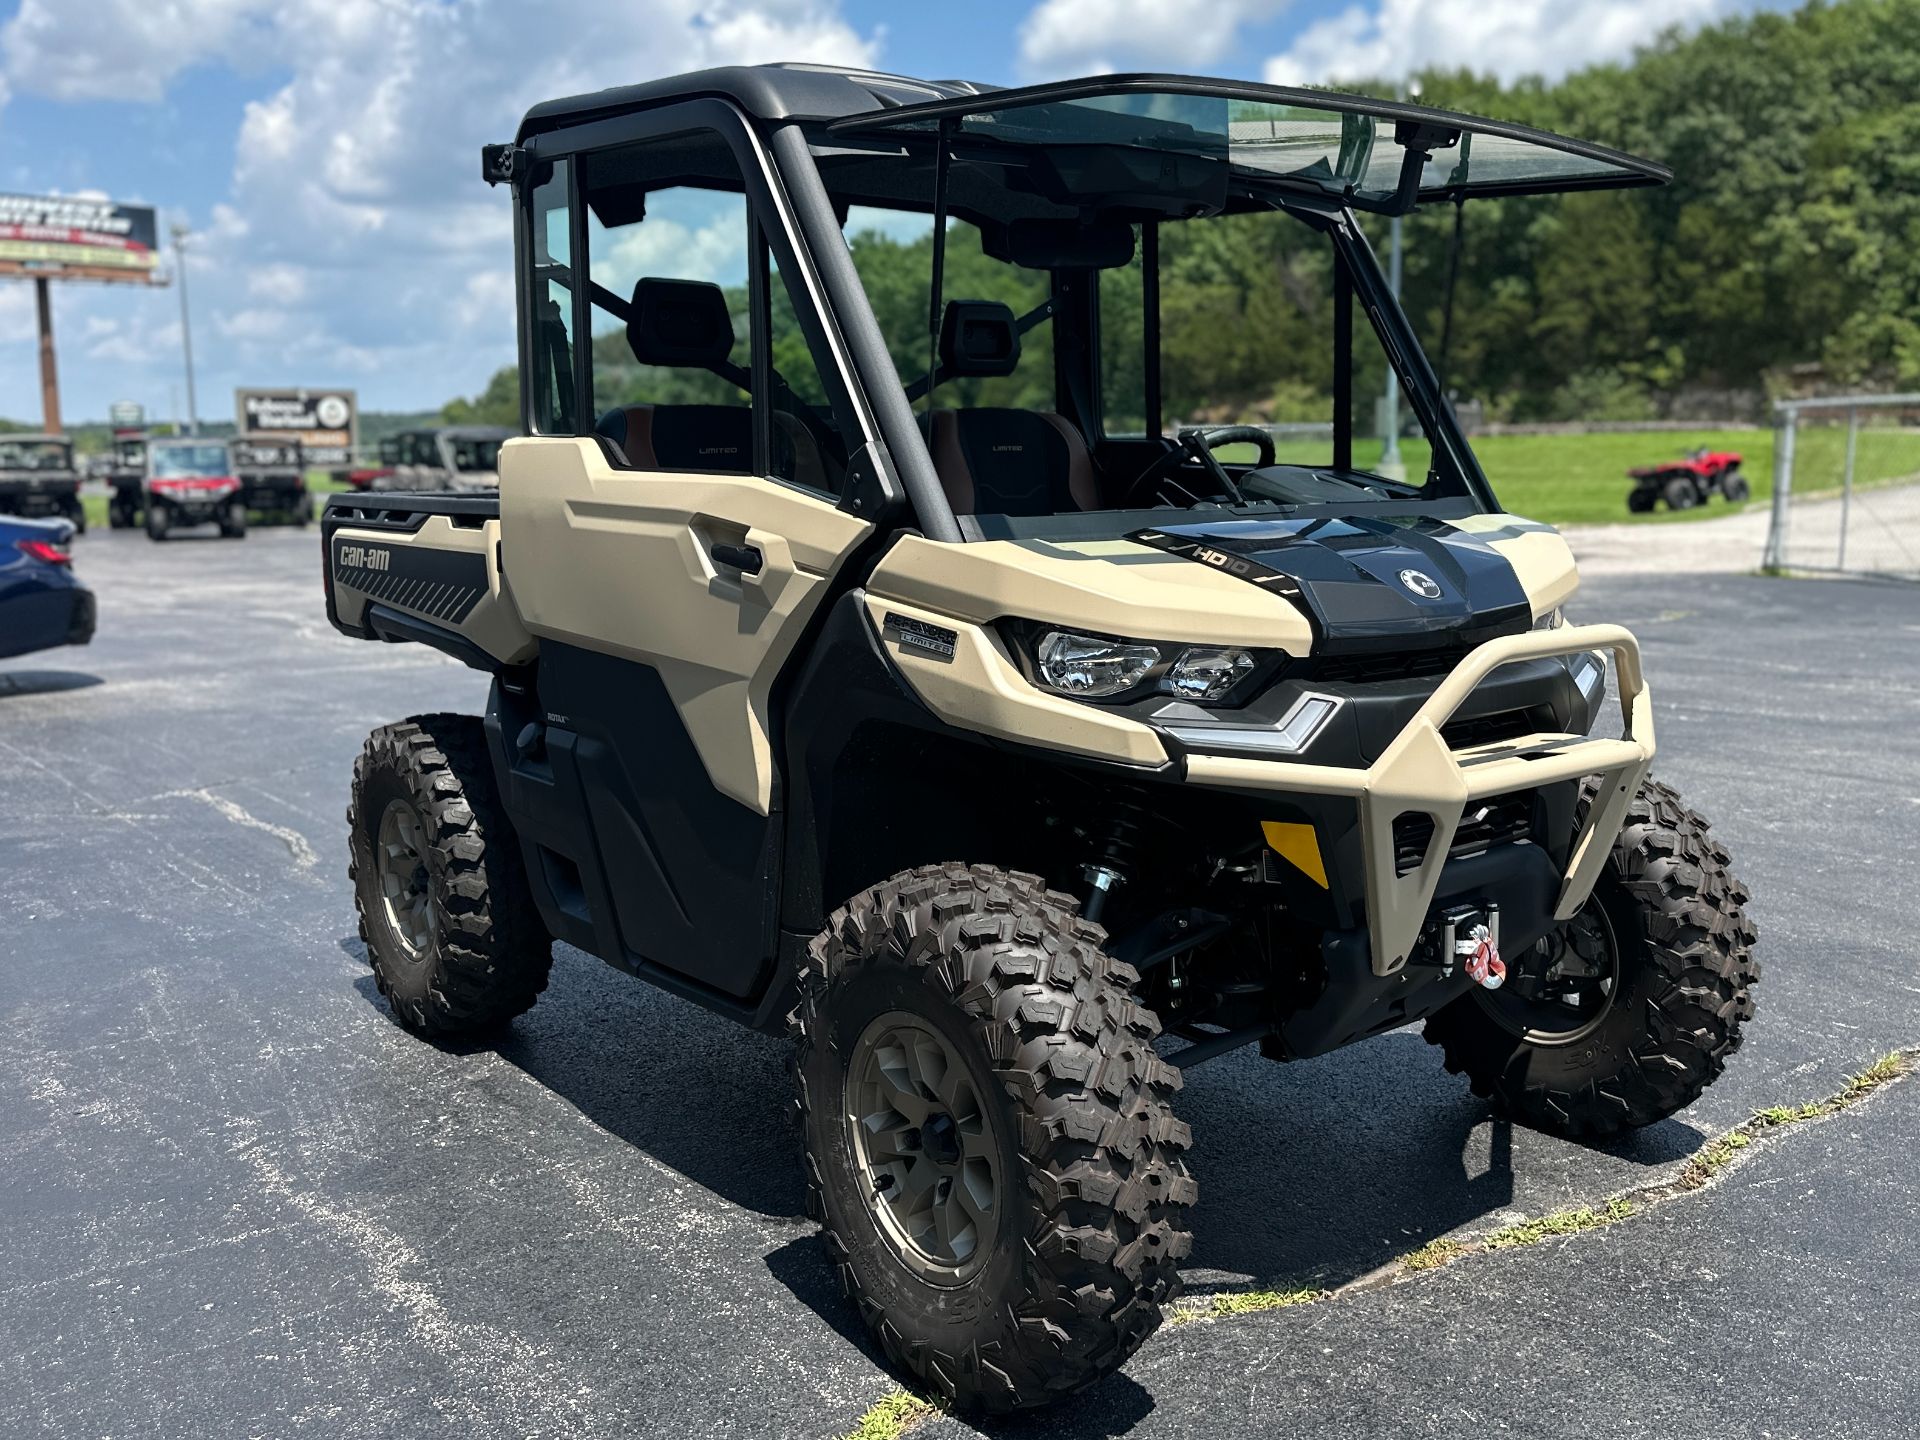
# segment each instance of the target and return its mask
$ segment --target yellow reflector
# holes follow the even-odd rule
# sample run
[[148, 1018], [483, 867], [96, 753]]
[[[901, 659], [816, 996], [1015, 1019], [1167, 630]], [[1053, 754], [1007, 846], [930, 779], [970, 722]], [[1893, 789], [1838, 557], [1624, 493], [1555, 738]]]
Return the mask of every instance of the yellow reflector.
[[1310, 823], [1262, 822], [1263, 833], [1271, 849], [1324, 889], [1328, 889], [1328, 881], [1314, 828]]

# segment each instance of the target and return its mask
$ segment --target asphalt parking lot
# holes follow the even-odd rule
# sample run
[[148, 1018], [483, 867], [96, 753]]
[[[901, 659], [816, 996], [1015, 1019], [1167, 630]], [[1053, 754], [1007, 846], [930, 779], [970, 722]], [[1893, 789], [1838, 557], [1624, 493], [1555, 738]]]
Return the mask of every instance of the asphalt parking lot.
[[[242, 544], [95, 533], [77, 543], [77, 568], [101, 596], [96, 643], [0, 664], [0, 1435], [844, 1436], [895, 1384], [864, 1343], [803, 1219], [781, 1043], [744, 1032], [562, 947], [549, 994], [494, 1048], [435, 1049], [389, 1022], [363, 963], [345, 876], [344, 812], [350, 763], [369, 727], [413, 712], [480, 708], [485, 680], [426, 649], [351, 643], [325, 625], [315, 532], [258, 529]], [[1574, 610], [1639, 632], [1655, 690], [1661, 775], [1713, 819], [1754, 893], [1765, 973], [1747, 1046], [1695, 1109], [1616, 1146], [1584, 1148], [1496, 1124], [1413, 1031], [1292, 1068], [1239, 1053], [1193, 1072], [1183, 1095], [1200, 1189], [1191, 1291], [1339, 1286], [1429, 1241], [1669, 1182], [1704, 1143], [1760, 1107], [1816, 1100], [1881, 1053], [1920, 1043], [1914, 913], [1920, 888], [1920, 587], [1671, 573], [1593, 578]], [[1910, 1436], [1920, 1430], [1920, 1203], [1912, 1157], [1920, 1132], [1919, 1076], [1760, 1148], [1716, 1183], [1609, 1228], [1489, 1256], [1307, 1307], [1167, 1328], [1116, 1378], [1066, 1409], [1006, 1429], [1050, 1436]], [[967, 1434], [960, 1420], [934, 1419], [920, 1435]]]

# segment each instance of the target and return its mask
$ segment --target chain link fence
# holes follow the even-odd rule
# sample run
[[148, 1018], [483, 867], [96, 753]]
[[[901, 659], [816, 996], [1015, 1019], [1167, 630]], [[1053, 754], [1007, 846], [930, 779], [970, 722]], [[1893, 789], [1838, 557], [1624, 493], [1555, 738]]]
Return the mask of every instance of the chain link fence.
[[1862, 574], [1920, 580], [1920, 394], [1837, 397], [1783, 402], [1776, 407], [1777, 434], [1771, 520], [1765, 560], [1766, 569]]

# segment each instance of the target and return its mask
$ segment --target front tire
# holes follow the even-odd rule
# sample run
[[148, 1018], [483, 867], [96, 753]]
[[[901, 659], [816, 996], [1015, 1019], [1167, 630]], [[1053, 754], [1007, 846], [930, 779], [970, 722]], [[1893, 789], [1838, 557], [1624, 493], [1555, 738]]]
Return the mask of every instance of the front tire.
[[1667, 482], [1663, 490], [1663, 497], [1672, 511], [1683, 511], [1692, 509], [1699, 503], [1700, 495], [1695, 483], [1688, 477], [1678, 477]]
[[362, 937], [380, 990], [403, 1027], [425, 1036], [449, 1036], [493, 1029], [530, 1008], [547, 983], [553, 945], [535, 905], [515, 834], [498, 797], [481, 720], [464, 715], [423, 715], [373, 731], [355, 764], [349, 808], [350, 870]]
[[1003, 1412], [1058, 1400], [1116, 1370], [1156, 1328], [1179, 1284], [1175, 1265], [1192, 1247], [1186, 1214], [1197, 1190], [1183, 1163], [1191, 1132], [1170, 1111], [1180, 1075], [1152, 1051], [1158, 1020], [1131, 997], [1137, 974], [1102, 951], [1103, 930], [1078, 917], [1076, 903], [1030, 876], [950, 863], [906, 872], [855, 897], [812, 943], [792, 1020], [810, 1205], [843, 1282], [891, 1363], [959, 1409]]
[[1751, 490], [1746, 477], [1736, 468], [1724, 476], [1721, 482], [1722, 493], [1729, 503], [1740, 503], [1750, 498]]
[[228, 507], [219, 523], [220, 534], [225, 538], [244, 538], [247, 532], [248, 512], [243, 502], [236, 502]]
[[[1755, 1010], [1751, 991], [1761, 973], [1752, 951], [1757, 932], [1744, 911], [1750, 893], [1731, 874], [1729, 854], [1673, 789], [1649, 780], [1641, 787], [1587, 906], [1522, 957], [1511, 958], [1508, 985], [1500, 991], [1474, 990], [1440, 1010], [1426, 1023], [1426, 1039], [1442, 1047], [1448, 1071], [1467, 1075], [1474, 1093], [1491, 1101], [1497, 1111], [1543, 1131], [1575, 1137], [1603, 1136], [1656, 1123], [1691, 1104], [1721, 1073]], [[1583, 823], [1594, 794], [1589, 781], [1575, 813]], [[1537, 984], [1529, 963], [1546, 971]]]
[[146, 509], [145, 526], [149, 539], [158, 542], [166, 539], [170, 529], [170, 515], [164, 507], [150, 502]]

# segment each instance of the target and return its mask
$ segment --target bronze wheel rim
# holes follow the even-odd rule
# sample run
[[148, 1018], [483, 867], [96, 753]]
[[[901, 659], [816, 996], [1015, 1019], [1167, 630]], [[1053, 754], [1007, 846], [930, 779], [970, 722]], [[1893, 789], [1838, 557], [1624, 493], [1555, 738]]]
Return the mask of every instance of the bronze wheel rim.
[[424, 960], [437, 935], [438, 924], [431, 901], [431, 885], [427, 857], [429, 848], [424, 827], [414, 806], [408, 800], [396, 799], [389, 803], [382, 815], [375, 848], [377, 877], [380, 885], [382, 905], [389, 930], [410, 962]]
[[1593, 896], [1576, 916], [1555, 926], [1517, 962], [1517, 975], [1499, 990], [1474, 992], [1497, 1024], [1530, 1044], [1542, 1046], [1568, 1046], [1589, 1037], [1609, 1015], [1619, 983], [1621, 966], [1620, 945], [1613, 921], [1600, 897]]
[[868, 1200], [879, 1231], [902, 1264], [926, 1281], [949, 1286], [964, 1284], [986, 1264], [1002, 1198], [1000, 1148], [994, 1122], [957, 1047], [927, 1022], [904, 1012], [889, 1012], [870, 1022], [852, 1049], [846, 1078], [845, 1114], [858, 1183]]

